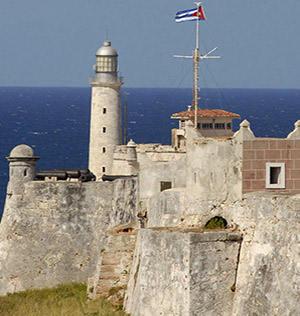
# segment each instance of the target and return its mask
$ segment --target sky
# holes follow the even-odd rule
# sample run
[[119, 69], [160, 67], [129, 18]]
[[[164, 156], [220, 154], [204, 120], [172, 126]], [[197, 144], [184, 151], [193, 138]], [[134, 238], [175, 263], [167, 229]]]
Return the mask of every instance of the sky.
[[[183, 88], [192, 87], [192, 60], [173, 58], [174, 54], [190, 55], [195, 46], [195, 22], [174, 23], [175, 12], [196, 7], [192, 1], [182, 0], [50, 0], [10, 0], [1, 2], [0, 7], [0, 86], [88, 86], [95, 62], [95, 53], [105, 39], [111, 40], [119, 55], [119, 63], [120, 75], [124, 76], [126, 87], [160, 87]], [[200, 22], [200, 50], [203, 55], [213, 48], [219, 47], [214, 53], [222, 58], [201, 61], [199, 85], [205, 88], [267, 88], [300, 89], [300, 18], [300, 0], [254, 0], [250, 1], [232, 0], [204, 0], [202, 5], [208, 20]]]

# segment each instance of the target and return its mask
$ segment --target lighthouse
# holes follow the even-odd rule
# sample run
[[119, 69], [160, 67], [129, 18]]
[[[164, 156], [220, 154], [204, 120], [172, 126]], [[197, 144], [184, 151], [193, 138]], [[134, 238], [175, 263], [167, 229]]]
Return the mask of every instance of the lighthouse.
[[92, 87], [91, 106], [90, 133], [89, 156], [89, 169], [95, 174], [97, 179], [101, 178], [103, 174], [112, 174], [113, 157], [114, 147], [122, 144], [122, 129], [121, 106], [121, 87], [123, 83], [123, 79], [118, 77], [118, 55], [116, 51], [111, 45], [111, 41], [104, 41], [103, 46], [99, 48], [96, 54], [95, 76], [90, 78], [90, 83]]

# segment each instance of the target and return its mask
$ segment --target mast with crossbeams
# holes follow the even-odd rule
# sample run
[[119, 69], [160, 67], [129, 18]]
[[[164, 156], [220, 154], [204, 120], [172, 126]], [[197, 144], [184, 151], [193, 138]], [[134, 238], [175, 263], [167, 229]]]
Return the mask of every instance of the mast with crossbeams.
[[204, 55], [201, 55], [199, 48], [199, 17], [200, 17], [199, 13], [200, 13], [199, 9], [202, 3], [203, 2], [194, 2], [197, 6], [196, 32], [196, 46], [192, 56], [176, 55], [173, 56], [176, 58], [192, 58], [194, 62], [194, 70], [193, 91], [193, 97], [192, 108], [195, 112], [194, 125], [195, 130], [197, 130], [198, 120], [197, 116], [198, 110], [198, 101], [200, 97], [199, 92], [200, 92], [200, 88], [198, 86], [199, 74], [198, 76], [199, 65], [199, 61], [209, 58], [220, 58], [220, 56], [209, 56], [218, 48], [216, 47]]

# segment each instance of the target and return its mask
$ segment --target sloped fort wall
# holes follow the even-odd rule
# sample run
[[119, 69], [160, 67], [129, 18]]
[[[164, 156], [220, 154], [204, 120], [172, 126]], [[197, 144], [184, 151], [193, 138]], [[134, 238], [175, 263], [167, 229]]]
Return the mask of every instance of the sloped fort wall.
[[[184, 233], [186, 221], [189, 218], [189, 225], [202, 226], [210, 219], [216, 216], [220, 216], [227, 220], [229, 231], [240, 233], [243, 238], [238, 262], [236, 266], [236, 278], [234, 292], [230, 292], [227, 284], [223, 293], [226, 304], [218, 303], [219, 308], [224, 308], [221, 314], [214, 303], [205, 305], [206, 309], [198, 308], [196, 303], [189, 303], [191, 307], [188, 315], [206, 316], [211, 315], [233, 316], [248, 315], [284, 316], [291, 315], [297, 315], [300, 308], [299, 298], [300, 294], [300, 195], [270, 192], [250, 193], [244, 195], [242, 200], [233, 202], [216, 201], [204, 202], [197, 200], [186, 199], [183, 192], [168, 190], [160, 193], [157, 197], [161, 203], [153, 204], [154, 208], [149, 209], [149, 216], [156, 219], [149, 218], [148, 224], [155, 224], [166, 223], [165, 215], [170, 213], [172, 202], [177, 201], [188, 202], [187, 209], [177, 207], [178, 211], [172, 216], [179, 216], [177, 222], [179, 227], [173, 228], [155, 228], [141, 233], [139, 251], [137, 255], [135, 268], [132, 272], [133, 296], [129, 293], [126, 305], [127, 310], [132, 312], [132, 316], [159, 315], [186, 315], [182, 305], [185, 300], [193, 301], [193, 287], [188, 297], [182, 279], [188, 272], [188, 280], [195, 280], [194, 294], [198, 292], [195, 296], [200, 302], [203, 296], [208, 301], [214, 297], [221, 301], [223, 295], [219, 296], [219, 288], [214, 277], [222, 278], [230, 272], [231, 267], [226, 265], [226, 258], [233, 259], [226, 254], [226, 246], [220, 247], [220, 243], [216, 241], [208, 243], [202, 248], [201, 237], [193, 239], [193, 243], [188, 242], [188, 233]], [[188, 210], [198, 209], [198, 216], [189, 216]], [[172, 274], [172, 267], [173, 263], [177, 274]], [[189, 258], [189, 269], [186, 265], [185, 258]], [[165, 305], [165, 297], [170, 299]], [[197, 263], [202, 266], [198, 271]], [[232, 309], [226, 305], [229, 301]], [[152, 300], [152, 294], [156, 299]], [[138, 304], [139, 299], [142, 304]]]
[[231, 314], [233, 295], [232, 289], [235, 285], [241, 238], [239, 234], [223, 232], [202, 232], [196, 229], [192, 230], [148, 229], [140, 230], [139, 246], [137, 250], [131, 282], [128, 289], [126, 309], [135, 316], [155, 316], [161, 315], [186, 316], [207, 315], [222, 316]]
[[136, 207], [136, 183], [134, 179], [111, 182], [91, 182], [87, 183], [73, 182], [54, 182], [31, 181], [24, 183], [19, 183], [18, 188], [8, 192], [4, 213], [0, 228], [0, 295], [21, 290], [54, 286], [58, 284], [72, 282], [85, 282], [94, 273], [100, 252], [104, 242], [106, 232], [109, 227], [133, 221], [136, 217], [135, 211]]

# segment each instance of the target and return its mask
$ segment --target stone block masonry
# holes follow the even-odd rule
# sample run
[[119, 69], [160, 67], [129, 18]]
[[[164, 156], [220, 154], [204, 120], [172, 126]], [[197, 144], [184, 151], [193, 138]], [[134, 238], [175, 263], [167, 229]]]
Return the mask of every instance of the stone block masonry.
[[107, 240], [101, 251], [101, 256], [99, 261], [100, 267], [99, 272], [95, 274], [94, 278], [89, 280], [89, 298], [94, 298], [100, 296], [105, 296], [117, 301], [123, 301], [129, 278], [136, 241], [136, 229], [129, 226], [130, 227], [114, 228], [109, 231]]
[[278, 316], [284, 316], [299, 315], [300, 303], [300, 269], [299, 265], [300, 259], [300, 195], [295, 195], [270, 192], [246, 194], [244, 200], [225, 207], [221, 213], [229, 222], [234, 223], [238, 226], [243, 235], [243, 241], [241, 249], [233, 311], [231, 316], [249, 315]]
[[125, 310], [135, 316], [210, 316], [222, 316], [231, 315], [233, 292], [235, 285], [241, 240], [241, 236], [237, 233], [231, 233], [224, 231], [213, 232], [213, 231], [202, 232], [195, 230], [175, 230], [166, 229], [141, 229], [138, 244], [139, 254], [136, 254], [128, 290]]
[[15, 292], [24, 290], [55, 286], [62, 283], [79, 282], [85, 282], [93, 275], [98, 263], [101, 250], [105, 242], [107, 229], [112, 225], [121, 225], [136, 218], [136, 179], [130, 179], [111, 182], [91, 182], [85, 183], [61, 181], [54, 182], [30, 181], [19, 185], [18, 190], [10, 191], [7, 197], [3, 218], [0, 227], [0, 295], [4, 295], [8, 292]]

